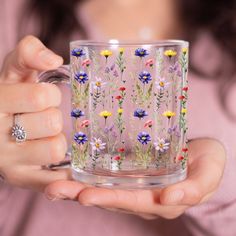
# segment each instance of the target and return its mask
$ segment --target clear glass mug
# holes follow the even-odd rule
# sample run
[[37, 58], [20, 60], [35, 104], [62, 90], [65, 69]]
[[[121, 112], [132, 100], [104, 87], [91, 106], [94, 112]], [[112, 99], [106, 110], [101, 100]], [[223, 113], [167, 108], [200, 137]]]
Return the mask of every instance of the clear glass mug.
[[71, 114], [73, 125], [71, 152], [71, 168], [74, 179], [89, 184], [106, 187], [133, 188], [142, 188], [161, 187], [186, 179], [188, 151], [186, 144], [187, 121], [186, 123], [188, 90], [187, 74], [188, 68], [188, 42], [179, 40], [171, 40], [148, 42], [120, 42], [114, 39], [108, 42], [76, 41], [70, 43], [70, 69], [60, 68], [58, 70], [45, 72], [40, 77], [41, 81], [54, 83], [65, 82], [71, 84]]

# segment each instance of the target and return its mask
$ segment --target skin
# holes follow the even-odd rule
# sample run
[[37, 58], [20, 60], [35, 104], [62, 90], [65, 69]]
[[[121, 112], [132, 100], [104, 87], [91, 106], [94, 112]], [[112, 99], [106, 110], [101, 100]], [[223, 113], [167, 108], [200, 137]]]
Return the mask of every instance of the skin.
[[[188, 178], [184, 181], [167, 187], [163, 189], [141, 190], [130, 190], [106, 189], [89, 186], [71, 180], [69, 171], [65, 169], [52, 171], [41, 167], [51, 163], [56, 163], [63, 160], [67, 147], [65, 139], [61, 132], [63, 127], [61, 113], [57, 107], [61, 101], [61, 94], [57, 87], [51, 84], [36, 84], [36, 73], [43, 70], [55, 69], [63, 63], [62, 58], [56, 55], [45, 47], [38, 39], [32, 36], [27, 36], [19, 42], [16, 47], [6, 58], [0, 74], [0, 137], [0, 173], [6, 181], [13, 185], [45, 192], [49, 200], [68, 199], [77, 201], [82, 205], [99, 207], [114, 211], [118, 211], [138, 215], [146, 219], [153, 219], [157, 217], [163, 217], [167, 219], [173, 219], [184, 213], [185, 210], [192, 206], [207, 201], [216, 190], [222, 177], [226, 158], [224, 148], [217, 140], [209, 139], [197, 139], [190, 142], [189, 147], [189, 165]], [[27, 141], [21, 144], [16, 144], [9, 134], [12, 126], [14, 113], [21, 113], [20, 122], [29, 135]], [[165, 38], [171, 36], [166, 32], [154, 33], [157, 38]], [[120, 35], [128, 31], [134, 22], [130, 20], [127, 29], [120, 27]], [[173, 28], [167, 26], [163, 27], [173, 33]], [[136, 33], [126, 37], [130, 39], [136, 37]], [[121, 18], [126, 18], [125, 14], [131, 13], [127, 10]], [[125, 6], [132, 10], [132, 4]], [[114, 32], [114, 37], [118, 36], [118, 32]], [[112, 34], [107, 32], [107, 38]], [[117, 2], [113, 1], [110, 7]], [[100, 25], [105, 29], [106, 25]], [[98, 23], [100, 19], [98, 14]]]

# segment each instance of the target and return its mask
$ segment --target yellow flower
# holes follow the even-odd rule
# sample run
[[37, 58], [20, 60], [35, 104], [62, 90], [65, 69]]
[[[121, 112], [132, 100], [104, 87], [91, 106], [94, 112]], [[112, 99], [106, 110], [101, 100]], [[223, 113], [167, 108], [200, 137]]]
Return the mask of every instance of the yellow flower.
[[105, 111], [100, 112], [99, 116], [100, 114], [100, 116], [105, 118], [105, 119], [110, 116], [112, 116], [112, 113], [108, 111], [105, 110]]
[[168, 111], [170, 110], [166, 111], [163, 113], [163, 116], [167, 117], [169, 119], [177, 114], [174, 113], [176, 112]]
[[187, 109], [186, 108], [182, 108], [181, 113], [186, 114], [187, 113]]
[[108, 50], [102, 50], [100, 53], [100, 55], [105, 56], [107, 58], [112, 55], [112, 51]]
[[183, 54], [187, 54], [188, 50], [188, 48], [182, 48], [182, 50]]
[[123, 109], [121, 108], [120, 107], [117, 111], [120, 116], [123, 112]]
[[164, 53], [164, 55], [170, 57], [170, 58], [177, 55], [177, 52], [173, 50], [166, 50]]
[[125, 49], [123, 48], [119, 48], [119, 53], [122, 54], [124, 53]]

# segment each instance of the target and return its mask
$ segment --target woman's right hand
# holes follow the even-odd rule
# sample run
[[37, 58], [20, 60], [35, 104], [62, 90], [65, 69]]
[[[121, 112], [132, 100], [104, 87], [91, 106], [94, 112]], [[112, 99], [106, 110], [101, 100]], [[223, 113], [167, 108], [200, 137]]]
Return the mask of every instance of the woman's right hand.
[[[32, 36], [27, 36], [20, 41], [15, 49], [6, 56], [0, 75], [0, 173], [7, 182], [14, 185], [27, 188], [32, 188], [36, 190], [42, 191], [46, 185], [56, 180], [69, 178], [66, 170], [51, 171], [41, 167], [51, 163], [56, 163], [64, 159], [67, 148], [66, 140], [62, 132], [62, 116], [61, 111], [57, 108], [61, 100], [61, 95], [60, 91], [55, 85], [46, 83], [36, 83], [37, 79], [37, 72], [45, 70], [55, 69], [63, 63], [63, 59], [55, 54], [44, 46], [38, 39]], [[27, 141], [17, 144], [11, 135], [11, 131], [14, 121], [14, 114], [20, 114], [19, 119], [19, 124], [24, 127], [27, 133]]]

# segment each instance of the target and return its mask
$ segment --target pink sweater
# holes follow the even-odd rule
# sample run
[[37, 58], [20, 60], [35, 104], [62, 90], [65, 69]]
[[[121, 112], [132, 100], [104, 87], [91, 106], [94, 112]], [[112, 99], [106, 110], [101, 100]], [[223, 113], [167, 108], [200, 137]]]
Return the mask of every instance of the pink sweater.
[[[189, 115], [189, 138], [206, 137], [212, 137], [218, 139], [223, 142], [227, 150], [228, 159], [223, 180], [217, 192], [211, 200], [204, 204], [191, 208], [183, 215], [177, 219], [173, 220], [168, 220], [160, 219], [152, 221], [147, 221], [134, 216], [111, 212], [92, 207], [84, 207], [75, 202], [65, 201], [51, 202], [45, 199], [43, 195], [38, 193], [13, 187], [0, 181], [0, 236], [30, 236], [53, 235], [61, 236], [68, 235], [73, 236], [84, 235], [88, 236], [99, 235], [114, 235], [144, 236], [172, 235], [223, 236], [236, 236], [236, 188], [232, 185], [236, 178], [236, 147], [235, 143], [236, 137], [236, 122], [229, 121], [223, 111], [219, 104], [216, 89], [216, 83], [190, 74], [189, 76], [190, 88]], [[6, 53], [14, 48], [17, 40], [17, 20], [22, 4], [24, 0], [0, 0], [0, 66]], [[209, 39], [204, 38], [199, 43], [194, 52], [196, 55], [196, 61], [202, 65], [207, 65], [207, 69], [218, 66], [215, 58], [219, 55], [216, 49]], [[95, 39], [98, 37], [91, 25], [85, 18], [84, 22], [91, 38]], [[235, 86], [229, 96], [229, 105], [233, 106], [236, 98]]]

